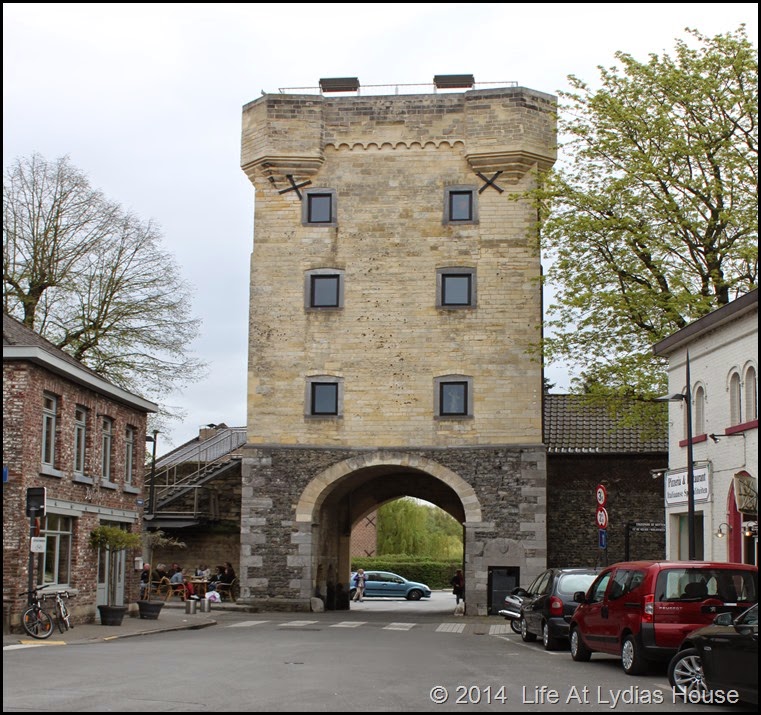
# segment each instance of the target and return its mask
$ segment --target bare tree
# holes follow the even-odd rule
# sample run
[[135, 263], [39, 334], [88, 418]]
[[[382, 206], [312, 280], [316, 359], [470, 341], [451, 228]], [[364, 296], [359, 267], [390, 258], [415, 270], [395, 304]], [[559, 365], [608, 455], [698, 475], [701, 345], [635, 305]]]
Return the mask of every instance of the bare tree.
[[190, 288], [182, 279], [174, 258], [161, 247], [161, 234], [154, 223], [143, 221], [93, 189], [87, 177], [65, 157], [50, 162], [38, 154], [17, 160], [5, 171], [3, 191], [3, 309], [95, 371], [119, 385], [158, 399], [203, 374], [204, 364], [190, 355], [190, 345], [199, 332], [200, 320], [190, 315]]

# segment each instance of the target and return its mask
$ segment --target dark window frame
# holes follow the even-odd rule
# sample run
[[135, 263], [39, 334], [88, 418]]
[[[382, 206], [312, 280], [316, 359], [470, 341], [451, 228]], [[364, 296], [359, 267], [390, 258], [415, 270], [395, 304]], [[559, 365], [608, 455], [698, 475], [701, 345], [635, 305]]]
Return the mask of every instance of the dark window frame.
[[[305, 408], [305, 417], [311, 419], [334, 419], [343, 417], [343, 378], [327, 375], [317, 375], [308, 377], [306, 383]], [[334, 403], [335, 401], [335, 409], [331, 411], [316, 411], [317, 397], [317, 391], [319, 387], [325, 387], [330, 386], [334, 388], [335, 392]]]
[[[329, 268], [308, 270], [305, 274], [304, 291], [304, 306], [306, 310], [324, 311], [337, 310], [344, 308], [344, 271], [340, 269]], [[336, 304], [327, 305], [329, 304], [321, 305], [315, 304], [315, 287], [316, 281], [323, 280], [328, 278], [336, 280], [337, 291], [336, 289]]]
[[[473, 417], [473, 378], [465, 375], [447, 375], [434, 378], [434, 414], [436, 419], [467, 419]], [[464, 386], [464, 403], [462, 411], [452, 412], [444, 412], [443, 407], [445, 400], [445, 391], [447, 387], [455, 385]]]
[[[477, 187], [470, 185], [455, 185], [445, 188], [443, 222], [446, 226], [448, 224], [461, 225], [476, 224], [479, 222], [478, 213], [478, 192]], [[454, 200], [456, 196], [469, 195], [470, 199], [469, 206], [469, 216], [464, 218], [455, 216], [454, 205]]]
[[[471, 309], [477, 307], [477, 274], [475, 268], [467, 267], [446, 267], [437, 269], [436, 282], [436, 307], [440, 309], [453, 310]], [[461, 278], [468, 277], [468, 286], [469, 300], [465, 303], [446, 302], [446, 283], [449, 278]]]
[[[335, 189], [319, 188], [312, 188], [304, 191], [302, 203], [302, 225], [316, 227], [332, 227], [337, 226], [337, 193]], [[329, 220], [313, 220], [312, 200], [319, 197], [322, 198], [328, 198], [330, 203], [330, 213]]]

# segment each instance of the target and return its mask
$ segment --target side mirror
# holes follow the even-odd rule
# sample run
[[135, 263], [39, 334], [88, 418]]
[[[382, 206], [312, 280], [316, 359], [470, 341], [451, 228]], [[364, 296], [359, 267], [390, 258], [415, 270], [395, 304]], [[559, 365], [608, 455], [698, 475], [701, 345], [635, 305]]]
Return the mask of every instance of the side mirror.
[[721, 626], [729, 626], [733, 625], [732, 613], [728, 612], [718, 614], [714, 619], [713, 624]]
[[586, 601], [586, 595], [584, 591], [578, 591], [576, 592], [575, 592], [573, 597], [573, 601], [579, 603], [585, 603]]

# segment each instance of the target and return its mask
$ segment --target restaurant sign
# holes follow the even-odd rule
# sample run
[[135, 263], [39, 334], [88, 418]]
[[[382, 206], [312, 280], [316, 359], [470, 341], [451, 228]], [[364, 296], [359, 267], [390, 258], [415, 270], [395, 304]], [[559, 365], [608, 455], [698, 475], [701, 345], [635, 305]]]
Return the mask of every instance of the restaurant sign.
[[[667, 472], [664, 479], [665, 497], [665, 505], [669, 507], [688, 503], [688, 472], [686, 468]], [[709, 466], [705, 465], [693, 467], [693, 485], [694, 503], [707, 502], [710, 498]]]

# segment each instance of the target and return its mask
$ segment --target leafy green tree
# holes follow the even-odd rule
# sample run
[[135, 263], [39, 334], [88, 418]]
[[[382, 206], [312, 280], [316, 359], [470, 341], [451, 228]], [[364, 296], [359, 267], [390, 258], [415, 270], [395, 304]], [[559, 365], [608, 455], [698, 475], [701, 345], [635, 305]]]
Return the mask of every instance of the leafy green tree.
[[379, 555], [411, 555], [428, 557], [432, 559], [447, 559], [462, 557], [462, 528], [458, 521], [437, 507], [408, 498], [403, 498], [384, 504], [378, 509], [377, 534]]
[[555, 304], [550, 306], [545, 351], [546, 358], [571, 364], [579, 375], [573, 386], [580, 391], [643, 395], [663, 393], [666, 373], [652, 355], [652, 344], [757, 286], [758, 82], [757, 54], [742, 25], [737, 31], [710, 38], [688, 29], [691, 42], [676, 40], [675, 57], [653, 55], [644, 63], [623, 52], [615, 55], [621, 67], [600, 68], [600, 87], [595, 89], [577, 77], [569, 77], [573, 91], [561, 94], [560, 134], [563, 138], [562, 159], [538, 191], [543, 247], [552, 262], [545, 280], [556, 288]]
[[3, 189], [3, 310], [100, 374], [123, 387], [157, 398], [201, 376], [205, 365], [191, 356], [189, 347], [199, 331], [200, 321], [190, 315], [190, 290], [181, 277], [176, 261], [161, 246], [161, 234], [152, 222], [144, 222], [91, 187], [88, 178], [65, 157], [51, 162], [37, 154], [14, 161], [5, 171]]

